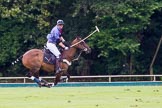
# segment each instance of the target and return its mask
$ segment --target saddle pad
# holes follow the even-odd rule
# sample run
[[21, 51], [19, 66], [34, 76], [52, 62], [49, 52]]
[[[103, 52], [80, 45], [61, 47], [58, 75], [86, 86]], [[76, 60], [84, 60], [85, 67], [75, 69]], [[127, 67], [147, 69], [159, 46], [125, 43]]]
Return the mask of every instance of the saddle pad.
[[55, 60], [56, 58], [53, 54], [49, 52], [44, 50], [43, 53], [44, 51], [43, 61], [46, 63], [51, 64], [55, 64]]

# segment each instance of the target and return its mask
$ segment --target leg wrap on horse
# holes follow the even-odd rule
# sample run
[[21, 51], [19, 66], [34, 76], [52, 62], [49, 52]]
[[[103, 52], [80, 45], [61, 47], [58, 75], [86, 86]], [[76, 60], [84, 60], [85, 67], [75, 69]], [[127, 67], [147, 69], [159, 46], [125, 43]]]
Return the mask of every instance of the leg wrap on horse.
[[42, 78], [39, 77], [39, 80], [42, 81]]
[[40, 83], [41, 81], [37, 78], [33, 76], [32, 76], [29, 78], [35, 82], [40, 85]]
[[39, 79], [33, 76], [31, 76], [30, 79], [37, 83], [39, 86], [39, 87], [43, 87], [42, 86], [50, 88], [51, 86], [52, 85], [48, 84], [49, 83], [41, 78], [39, 78]]

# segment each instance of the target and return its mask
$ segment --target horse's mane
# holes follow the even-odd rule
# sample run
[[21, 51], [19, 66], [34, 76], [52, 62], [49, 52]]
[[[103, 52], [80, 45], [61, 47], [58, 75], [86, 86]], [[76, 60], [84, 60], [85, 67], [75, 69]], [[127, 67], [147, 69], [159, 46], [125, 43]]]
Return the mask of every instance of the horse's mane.
[[73, 39], [69, 45], [73, 45], [73, 41], [77, 39], [77, 40], [81, 40], [82, 38], [80, 36], [76, 36], [75, 39]]

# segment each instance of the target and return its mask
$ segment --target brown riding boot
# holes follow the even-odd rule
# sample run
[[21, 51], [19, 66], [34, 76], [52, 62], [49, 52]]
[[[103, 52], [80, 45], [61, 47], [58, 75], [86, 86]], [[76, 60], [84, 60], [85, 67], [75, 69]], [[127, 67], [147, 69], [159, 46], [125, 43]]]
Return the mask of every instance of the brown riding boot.
[[59, 64], [60, 58], [56, 58], [56, 74], [55, 72], [56, 75], [60, 73], [61, 71], [60, 65]]

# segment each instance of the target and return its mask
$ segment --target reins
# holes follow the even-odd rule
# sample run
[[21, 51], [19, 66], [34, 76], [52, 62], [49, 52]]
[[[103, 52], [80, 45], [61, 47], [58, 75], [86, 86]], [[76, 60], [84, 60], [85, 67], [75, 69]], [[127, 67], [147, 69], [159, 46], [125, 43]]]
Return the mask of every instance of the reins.
[[75, 61], [79, 60], [80, 57], [83, 51], [84, 50], [81, 50], [78, 56], [78, 57], [73, 59], [72, 62]]
[[[70, 46], [70, 48], [75, 46], [82, 42], [85, 42], [83, 41], [87, 39], [94, 34], [96, 32], [100, 32], [97, 26], [95, 26], [96, 30], [95, 30], [90, 34], [83, 39], [76, 43]], [[78, 57], [73, 59], [72, 62], [75, 61], [79, 60], [80, 57], [83, 51], [84, 50], [81, 50], [78, 56]]]

